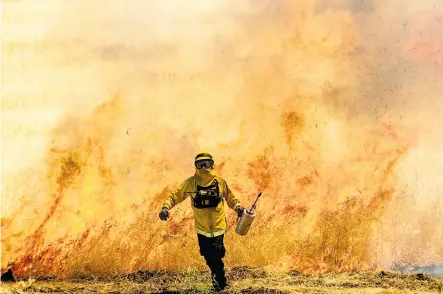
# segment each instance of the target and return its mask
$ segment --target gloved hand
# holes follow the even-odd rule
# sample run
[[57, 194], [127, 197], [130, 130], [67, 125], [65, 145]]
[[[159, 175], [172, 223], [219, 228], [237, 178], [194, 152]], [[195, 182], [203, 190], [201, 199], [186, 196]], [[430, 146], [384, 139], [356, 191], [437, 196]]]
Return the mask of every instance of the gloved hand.
[[243, 215], [245, 208], [241, 206], [240, 206], [236, 208], [236, 210], [238, 217], [241, 217]]
[[159, 214], [160, 219], [164, 221], [166, 221], [167, 220], [169, 216], [169, 212], [167, 208], [162, 208]]

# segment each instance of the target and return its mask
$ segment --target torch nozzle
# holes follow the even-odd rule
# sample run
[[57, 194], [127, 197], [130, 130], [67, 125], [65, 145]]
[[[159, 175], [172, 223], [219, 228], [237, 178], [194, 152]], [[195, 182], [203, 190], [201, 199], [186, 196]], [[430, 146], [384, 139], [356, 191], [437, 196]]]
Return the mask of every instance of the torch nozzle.
[[250, 210], [251, 212], [256, 208], [256, 204], [259, 198], [261, 197], [262, 193], [263, 192], [260, 192], [257, 197], [255, 201]]

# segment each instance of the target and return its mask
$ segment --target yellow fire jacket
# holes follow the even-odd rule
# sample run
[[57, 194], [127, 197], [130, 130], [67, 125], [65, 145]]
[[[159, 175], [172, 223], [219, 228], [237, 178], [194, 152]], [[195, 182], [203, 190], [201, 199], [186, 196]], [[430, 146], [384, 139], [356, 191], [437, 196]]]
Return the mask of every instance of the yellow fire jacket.
[[[195, 221], [195, 229], [197, 233], [209, 237], [215, 237], [224, 234], [227, 228], [227, 224], [225, 212], [225, 207], [224, 203], [226, 202], [231, 209], [236, 210], [239, 206], [239, 201], [233, 194], [227, 185], [224, 179], [216, 175], [215, 177], [206, 187], [212, 184], [215, 178], [218, 182], [219, 189], [222, 199], [216, 208], [196, 208], [191, 200], [191, 205], [193, 209]], [[184, 181], [179, 187], [172, 192], [170, 194], [162, 207], [170, 209], [183, 201], [190, 196], [195, 198], [195, 194], [187, 193], [197, 191], [197, 183], [193, 175]]]

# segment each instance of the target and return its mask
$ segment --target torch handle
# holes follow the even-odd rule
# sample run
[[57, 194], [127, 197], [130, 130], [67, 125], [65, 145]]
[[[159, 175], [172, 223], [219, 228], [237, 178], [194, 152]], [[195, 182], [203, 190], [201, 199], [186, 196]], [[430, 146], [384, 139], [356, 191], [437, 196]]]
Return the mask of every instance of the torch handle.
[[251, 211], [252, 211], [256, 208], [256, 204], [259, 198], [261, 197], [262, 193], [263, 192], [260, 192], [257, 197], [255, 201], [250, 210]]

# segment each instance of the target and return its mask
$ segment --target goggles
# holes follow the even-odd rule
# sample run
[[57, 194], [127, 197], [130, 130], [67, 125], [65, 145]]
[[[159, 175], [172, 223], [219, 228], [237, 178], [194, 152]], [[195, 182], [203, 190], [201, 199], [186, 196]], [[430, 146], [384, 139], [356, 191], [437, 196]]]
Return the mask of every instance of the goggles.
[[206, 168], [213, 167], [214, 163], [214, 161], [210, 159], [203, 159], [205, 160], [200, 160], [195, 162], [195, 167], [200, 170], [201, 169]]

